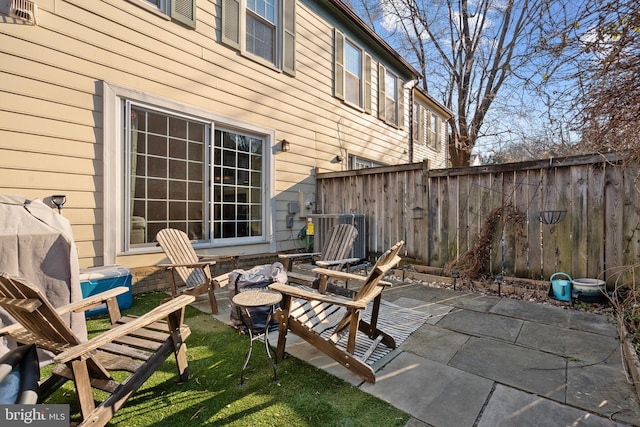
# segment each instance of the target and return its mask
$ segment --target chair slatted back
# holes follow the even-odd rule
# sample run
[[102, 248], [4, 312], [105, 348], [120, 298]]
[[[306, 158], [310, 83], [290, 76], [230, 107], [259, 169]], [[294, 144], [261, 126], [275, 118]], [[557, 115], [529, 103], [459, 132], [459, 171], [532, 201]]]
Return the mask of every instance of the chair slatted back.
[[49, 301], [39, 289], [5, 273], [0, 273], [0, 298], [4, 299], [1, 306], [34, 337], [37, 345], [48, 350], [59, 352], [66, 347], [80, 343], [79, 339], [59, 315]]
[[380, 281], [389, 270], [399, 263], [402, 260], [398, 254], [404, 243], [404, 241], [400, 241], [380, 256], [371, 271], [365, 283], [360, 288], [354, 298], [356, 301], [364, 298], [368, 298], [375, 289]]
[[[180, 230], [168, 228], [158, 231], [156, 238], [171, 264], [192, 264], [197, 263], [199, 259], [186, 233]], [[180, 267], [176, 267], [175, 269], [180, 277], [188, 287], [194, 287], [207, 282], [207, 279], [202, 269], [198, 268]]]
[[[357, 229], [352, 224], [339, 224], [330, 228], [327, 236], [324, 242], [322, 252], [322, 260], [332, 261], [349, 258], [358, 233]], [[332, 268], [340, 268], [340, 266], [336, 266]]]

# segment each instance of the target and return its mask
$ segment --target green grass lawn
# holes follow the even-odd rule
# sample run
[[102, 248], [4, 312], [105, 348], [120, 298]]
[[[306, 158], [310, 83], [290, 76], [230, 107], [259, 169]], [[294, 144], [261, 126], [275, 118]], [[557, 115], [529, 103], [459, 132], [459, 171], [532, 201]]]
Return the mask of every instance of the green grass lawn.
[[[266, 359], [263, 344], [256, 341], [249, 366], [245, 372], [245, 385], [239, 386], [240, 373], [248, 345], [248, 338], [231, 327], [189, 306], [184, 320], [193, 331], [187, 342], [190, 377], [188, 383], [178, 384], [174, 358], [170, 358], [136, 393], [111, 421], [110, 425], [131, 426], [195, 426], [199, 425], [246, 426], [403, 426], [409, 418], [407, 414], [343, 381], [294, 357], [286, 358], [278, 367], [279, 384], [272, 383], [272, 368]], [[125, 313], [142, 314], [158, 304], [167, 295], [159, 293], [135, 296], [133, 307]], [[49, 399], [48, 403], [70, 403], [72, 418], [79, 416], [72, 384], [68, 382]], [[108, 326], [107, 318], [97, 318], [87, 321], [90, 336], [104, 331]], [[105, 395], [94, 391], [96, 399], [102, 399]]]

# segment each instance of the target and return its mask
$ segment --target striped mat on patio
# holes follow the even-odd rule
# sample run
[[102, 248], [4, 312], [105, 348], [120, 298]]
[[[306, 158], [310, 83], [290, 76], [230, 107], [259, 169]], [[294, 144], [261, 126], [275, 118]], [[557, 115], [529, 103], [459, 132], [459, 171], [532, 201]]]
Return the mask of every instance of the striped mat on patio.
[[[377, 326], [381, 330], [387, 333], [393, 337], [398, 347], [416, 330], [424, 324], [432, 315], [410, 309], [404, 308], [383, 300], [382, 300], [380, 308]], [[370, 347], [373, 341], [363, 333], [359, 331], [356, 343], [355, 356], [361, 358], [366, 350]], [[324, 326], [324, 330], [320, 334], [324, 339], [330, 339], [334, 327], [345, 312], [343, 307], [330, 317], [336, 321], [334, 322], [328, 321]], [[366, 361], [367, 365], [372, 365], [393, 350], [383, 344], [379, 344], [371, 355]], [[361, 315], [364, 320], [368, 322], [371, 318], [372, 303], [367, 308]], [[346, 333], [337, 343], [338, 347], [345, 349], [348, 336]]]

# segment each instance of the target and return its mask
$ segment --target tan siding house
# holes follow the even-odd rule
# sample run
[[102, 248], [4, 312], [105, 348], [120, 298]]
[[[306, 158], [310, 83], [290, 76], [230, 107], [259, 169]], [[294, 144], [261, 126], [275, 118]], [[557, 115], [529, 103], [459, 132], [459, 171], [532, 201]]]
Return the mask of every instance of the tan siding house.
[[449, 168], [448, 147], [448, 127], [447, 123], [452, 117], [452, 112], [419, 87], [413, 88], [412, 113], [412, 149], [413, 161], [423, 161], [428, 160], [430, 168], [434, 169]]
[[[287, 250], [299, 246], [296, 236], [315, 197], [315, 173], [348, 169], [352, 158], [388, 165], [409, 162], [411, 90], [419, 74], [338, 0], [252, 0], [37, 0], [37, 24], [12, 14], [10, 0], [0, 1], [0, 192], [47, 200], [54, 194], [67, 195], [62, 214], [71, 221], [82, 267], [119, 263], [133, 268], [157, 264], [164, 257], [155, 243], [155, 235], [160, 228], [173, 227], [187, 231], [198, 250], [219, 254], [232, 251], [253, 254]], [[285, 221], [293, 202], [302, 203], [290, 229]], [[430, 154], [415, 151], [419, 161]]]

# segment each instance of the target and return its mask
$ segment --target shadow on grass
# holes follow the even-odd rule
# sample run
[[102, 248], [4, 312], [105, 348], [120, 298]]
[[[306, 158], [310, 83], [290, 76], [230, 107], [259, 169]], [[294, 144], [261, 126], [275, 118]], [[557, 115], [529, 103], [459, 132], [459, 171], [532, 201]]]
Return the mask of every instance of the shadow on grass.
[[[245, 374], [245, 385], [239, 386], [240, 373], [248, 345], [248, 337], [208, 315], [189, 306], [184, 319], [192, 331], [191, 336], [186, 340], [190, 374], [189, 382], [178, 384], [175, 360], [170, 358], [149, 379], [116, 415], [108, 425], [137, 426], [193, 426], [204, 425], [227, 426], [369, 426], [374, 425], [403, 426], [409, 418], [407, 414], [343, 381], [296, 358], [289, 357], [278, 365], [279, 384], [273, 383], [272, 372], [263, 348], [256, 346]], [[156, 306], [167, 295], [160, 293], [136, 297], [133, 306], [127, 313], [141, 314]], [[79, 417], [72, 384], [68, 383], [53, 395], [48, 403], [71, 403], [71, 416]], [[107, 319], [101, 318], [88, 321], [88, 329], [93, 333], [107, 327]], [[102, 400], [106, 394], [94, 392], [95, 399]]]

